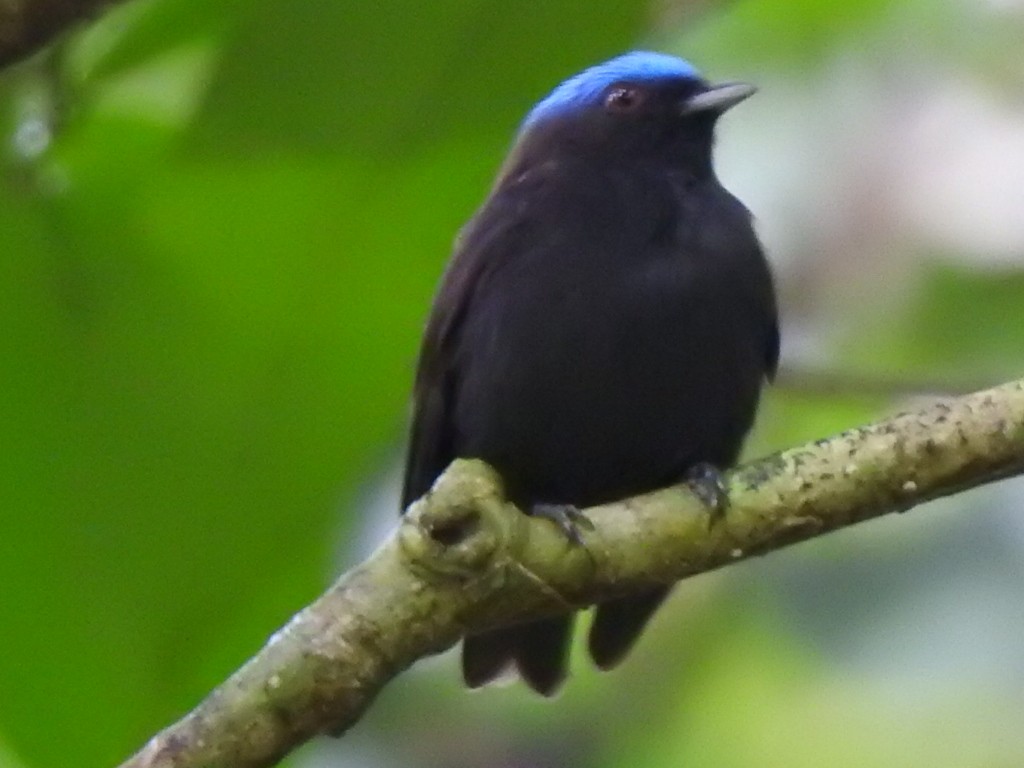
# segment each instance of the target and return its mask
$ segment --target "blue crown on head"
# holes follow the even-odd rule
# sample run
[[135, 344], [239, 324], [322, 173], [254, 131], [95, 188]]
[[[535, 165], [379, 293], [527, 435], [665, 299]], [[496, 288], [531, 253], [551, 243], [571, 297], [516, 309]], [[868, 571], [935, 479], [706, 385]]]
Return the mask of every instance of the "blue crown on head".
[[644, 51], [634, 51], [593, 66], [561, 83], [553, 92], [537, 104], [528, 114], [522, 125], [524, 129], [536, 123], [570, 111], [592, 105], [609, 85], [621, 80], [646, 81], [685, 78], [699, 78], [700, 74], [691, 64], [677, 57], [660, 53]]

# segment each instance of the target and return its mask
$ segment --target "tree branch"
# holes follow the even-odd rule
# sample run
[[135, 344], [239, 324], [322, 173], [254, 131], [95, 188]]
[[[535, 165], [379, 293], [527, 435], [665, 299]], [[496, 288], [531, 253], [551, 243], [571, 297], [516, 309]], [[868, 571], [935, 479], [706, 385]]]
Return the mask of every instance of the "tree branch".
[[711, 523], [707, 511], [683, 485], [586, 511], [595, 529], [582, 531], [583, 546], [574, 545], [547, 521], [524, 516], [503, 500], [498, 476], [480, 461], [455, 461], [427, 496], [414, 504], [390, 539], [272, 637], [264, 648], [181, 721], [156, 736], [121, 768], [252, 768], [272, 765], [289, 751], [318, 733], [339, 734], [355, 723], [385, 683], [416, 660], [448, 648], [467, 632], [556, 613], [618, 594], [676, 580], [865, 520], [1024, 471], [1024, 384], [1022, 380], [964, 397], [940, 401], [921, 411], [904, 414], [747, 464], [727, 474], [731, 505], [724, 519]]
[[95, 17], [107, 6], [116, 0], [0, 0], [0, 67], [5, 67], [38, 51], [56, 38], [62, 32], [77, 22]]

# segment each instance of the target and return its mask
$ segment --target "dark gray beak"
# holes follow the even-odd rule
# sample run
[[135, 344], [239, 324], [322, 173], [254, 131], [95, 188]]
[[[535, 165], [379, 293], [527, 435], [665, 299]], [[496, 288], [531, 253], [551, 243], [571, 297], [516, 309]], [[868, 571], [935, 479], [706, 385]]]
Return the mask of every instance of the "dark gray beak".
[[756, 93], [757, 88], [751, 84], [740, 82], [735, 82], [709, 86], [711, 87], [686, 99], [681, 106], [681, 114], [685, 115], [703, 112], [709, 112], [720, 114], [731, 108]]

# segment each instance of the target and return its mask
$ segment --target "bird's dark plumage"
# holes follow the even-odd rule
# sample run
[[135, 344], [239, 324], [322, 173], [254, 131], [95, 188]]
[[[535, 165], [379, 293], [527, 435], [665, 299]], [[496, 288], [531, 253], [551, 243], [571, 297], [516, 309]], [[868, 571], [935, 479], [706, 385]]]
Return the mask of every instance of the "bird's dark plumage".
[[[511, 499], [527, 512], [539, 504], [595, 505], [681, 481], [691, 467], [703, 461], [723, 468], [734, 462], [753, 420], [763, 381], [774, 373], [779, 350], [773, 282], [746, 208], [719, 184], [710, 161], [716, 117], [753, 91], [742, 84], [710, 86], [684, 61], [660, 54], [631, 53], [588, 70], [562, 84], [529, 114], [487, 200], [461, 233], [427, 323], [415, 386], [412, 431], [402, 508], [423, 494], [454, 457], [484, 458], [502, 473]], [[484, 684], [512, 665], [534, 689], [550, 695], [565, 677], [572, 616], [487, 632], [464, 640], [463, 672], [469, 686]], [[588, 645], [595, 662], [604, 669], [620, 661], [667, 592], [663, 589], [599, 605]]]

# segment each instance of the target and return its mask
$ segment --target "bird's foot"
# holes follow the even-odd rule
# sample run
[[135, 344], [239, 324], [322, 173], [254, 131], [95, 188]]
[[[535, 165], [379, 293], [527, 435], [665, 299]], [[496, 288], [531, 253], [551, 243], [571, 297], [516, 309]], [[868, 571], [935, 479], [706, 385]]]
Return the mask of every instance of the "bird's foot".
[[594, 530], [594, 525], [576, 506], [569, 504], [555, 504], [539, 503], [533, 505], [530, 510], [531, 516], [547, 519], [555, 523], [571, 542], [578, 545], [582, 545], [582, 540], [579, 529]]
[[709, 510], [710, 514], [710, 524], [713, 525], [723, 518], [729, 506], [729, 497], [722, 472], [715, 466], [706, 462], [702, 462], [690, 467], [685, 476], [685, 481], [694, 493]]

